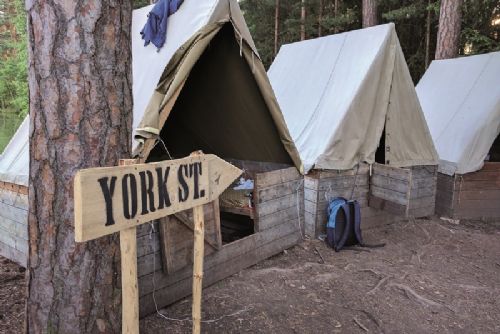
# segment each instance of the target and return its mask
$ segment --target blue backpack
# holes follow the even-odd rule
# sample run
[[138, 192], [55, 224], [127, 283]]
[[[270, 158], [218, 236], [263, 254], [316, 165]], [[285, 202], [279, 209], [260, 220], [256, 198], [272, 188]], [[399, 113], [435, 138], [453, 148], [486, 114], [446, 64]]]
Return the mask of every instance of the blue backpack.
[[[329, 201], [329, 204], [327, 210], [328, 219], [327, 226], [327, 244], [337, 252], [347, 246], [360, 245], [358, 246], [372, 248], [384, 247], [386, 243], [369, 245], [363, 242], [361, 231], [361, 212], [359, 203], [355, 200], [348, 200], [342, 197], [338, 197]], [[343, 214], [343, 218], [342, 220], [341, 214]]]
[[327, 226], [327, 238], [326, 240], [329, 246], [338, 252], [345, 246], [351, 246], [357, 244], [364, 245], [361, 233], [361, 215], [359, 203], [355, 200], [348, 200], [342, 197], [338, 197], [330, 200], [327, 210], [328, 219]]

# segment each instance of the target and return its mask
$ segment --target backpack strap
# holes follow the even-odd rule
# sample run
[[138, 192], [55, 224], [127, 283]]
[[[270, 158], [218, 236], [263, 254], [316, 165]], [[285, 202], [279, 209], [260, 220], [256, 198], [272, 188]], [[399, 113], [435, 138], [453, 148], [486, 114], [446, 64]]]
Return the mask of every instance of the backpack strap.
[[351, 200], [347, 203], [353, 208], [354, 218], [353, 216], [354, 232], [357, 240], [360, 245], [363, 245], [363, 241], [361, 231], [361, 212], [359, 202], [356, 200]]
[[350, 232], [352, 228], [352, 224], [350, 212], [350, 205], [346, 200], [346, 202], [342, 204], [341, 208], [343, 211], [345, 215], [345, 224], [344, 229], [342, 235], [337, 235], [340, 233], [336, 233], [339, 240], [335, 242], [334, 248], [336, 252], [340, 251], [344, 246], [349, 236]]

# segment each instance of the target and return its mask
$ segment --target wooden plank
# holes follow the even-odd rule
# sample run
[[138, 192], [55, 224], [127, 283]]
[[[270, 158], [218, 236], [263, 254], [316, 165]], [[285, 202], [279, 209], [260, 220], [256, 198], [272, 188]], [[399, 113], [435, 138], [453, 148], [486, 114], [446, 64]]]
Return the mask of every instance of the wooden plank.
[[457, 191], [455, 196], [461, 200], [496, 200], [499, 204], [500, 206], [500, 189], [486, 189], [482, 190], [464, 190], [459, 192]]
[[0, 241], [0, 256], [2, 256], [18, 264], [23, 267], [26, 267], [28, 258], [27, 254], [20, 251]]
[[376, 197], [390, 201], [402, 205], [406, 205], [408, 202], [407, 195], [393, 190], [386, 189], [376, 186], [372, 185], [370, 189], [370, 193]]
[[409, 180], [411, 172], [411, 170], [409, 169], [393, 167], [375, 163], [372, 168], [372, 174], [375, 175], [380, 175], [390, 177], [394, 179], [399, 179], [404, 181]]
[[497, 208], [482, 208], [478, 209], [472, 208], [457, 208], [453, 210], [452, 217], [462, 219], [487, 219], [491, 218], [496, 219], [500, 218], [500, 210]]
[[257, 173], [255, 181], [255, 189], [262, 189], [270, 186], [300, 179], [302, 178], [298, 170], [294, 167], [289, 168], [277, 170], [269, 172], [263, 173]]
[[484, 164], [482, 170], [487, 171], [496, 171], [500, 172], [500, 162], [484, 162]]
[[302, 189], [303, 180], [299, 179], [267, 187], [268, 188], [257, 188], [256, 190], [258, 194], [258, 203], [260, 203], [275, 199], [287, 195], [292, 194]]
[[500, 181], [500, 171], [488, 170], [481, 170], [479, 171], [465, 174], [461, 175], [457, 175], [458, 177], [463, 179], [465, 181]]
[[415, 166], [411, 167], [412, 179], [414, 180], [422, 178], [430, 178], [434, 176], [436, 176], [438, 167], [435, 165], [430, 165], [428, 166]]
[[331, 191], [329, 190], [322, 190], [317, 192], [317, 203], [327, 202], [331, 199], [338, 197], [343, 197], [347, 199], [355, 199], [359, 200], [367, 198], [369, 191], [369, 186], [358, 186], [354, 188], [350, 188], [336, 189]]
[[328, 170], [318, 169], [314, 170], [315, 176], [316, 177], [320, 179], [329, 178], [334, 178], [347, 176], [362, 175], [368, 175], [369, 171], [369, 165], [365, 163], [360, 163], [359, 167], [355, 167], [351, 169], [347, 170]]
[[359, 186], [367, 186], [369, 183], [369, 178], [366, 176], [347, 176], [342, 178], [333, 178], [321, 179], [318, 186], [318, 191], [325, 190], [329, 190], [351, 188]]
[[24, 195], [28, 195], [28, 188], [27, 186], [5, 181], [0, 181], [0, 189], [16, 193], [19, 193]]
[[[161, 252], [162, 266], [163, 270], [165, 274], [170, 274], [169, 270], [173, 269], [173, 254], [171, 254], [171, 247], [168, 247], [172, 244], [172, 240], [170, 240], [171, 233], [169, 230], [171, 225], [169, 216], [165, 216], [159, 220], [160, 245]], [[145, 274], [141, 272], [142, 268], [139, 268], [139, 274]]]
[[[206, 272], [212, 268], [223, 266], [228, 261], [252, 252], [264, 245], [269, 243], [273, 243], [281, 237], [291, 234], [295, 234], [300, 237], [296, 222], [292, 221], [278, 225], [262, 232], [256, 233], [223, 246], [221, 250], [210, 255], [205, 258], [205, 265], [204, 267]], [[155, 282], [157, 288], [169, 286], [182, 279], [191, 277], [192, 273], [192, 268], [186, 267], [170, 275], [163, 275], [160, 271], [156, 273]], [[152, 274], [143, 276], [139, 282], [140, 292], [141, 296], [151, 293], [153, 290], [153, 279]]]
[[500, 204], [498, 200], [485, 200], [481, 199], [475, 200], [468, 200], [460, 199], [456, 198], [454, 204], [454, 209], [459, 210], [465, 210], [469, 209], [473, 210], [486, 209], [493, 209], [498, 208], [500, 212]]
[[304, 209], [304, 203], [302, 200], [299, 208], [293, 206], [289, 208], [283, 210], [277, 211], [269, 215], [264, 216], [258, 220], [259, 227], [259, 231], [262, 231], [298, 218], [301, 217], [301, 221], [304, 221], [303, 215]]
[[371, 185], [376, 186], [380, 188], [391, 190], [401, 193], [406, 194], [409, 188], [409, 184], [408, 180], [403, 180], [392, 178], [387, 176], [374, 174], [370, 179]]
[[[280, 252], [284, 249], [288, 248], [297, 243], [300, 238], [299, 233], [293, 233], [278, 238], [269, 243], [263, 244], [259, 247], [253, 247], [249, 252], [239, 253], [226, 261], [217, 265], [218, 266], [207, 268], [205, 265], [204, 287], [208, 286], [243, 269], [255, 264]], [[174, 280], [170, 285], [162, 287], [157, 286], [155, 296], [159, 307], [164, 307], [190, 294], [191, 280], [188, 278]], [[152, 293], [141, 295], [140, 303], [141, 307], [140, 309], [141, 315], [146, 315], [155, 311], [155, 306], [152, 299]]]
[[139, 299], [138, 286], [137, 263], [137, 245], [136, 228], [134, 227], [120, 231], [121, 272], [122, 300], [122, 333], [133, 334], [139, 333]]
[[15, 236], [24, 240], [28, 241], [28, 227], [27, 225], [16, 222], [7, 218], [0, 217], [0, 229], [9, 234]]
[[22, 224], [27, 225], [28, 215], [28, 211], [23, 209], [8, 205], [4, 203], [0, 203], [0, 217], [4, 217]]
[[5, 231], [0, 229], [0, 242], [5, 244], [23, 253], [24, 254], [28, 254], [28, 241], [11, 234]]
[[318, 179], [306, 175], [305, 177], [304, 175], [304, 188], [313, 190], [317, 190], [318, 189], [319, 181]]
[[273, 213], [277, 211], [283, 210], [297, 205], [297, 197], [299, 201], [303, 201], [303, 192], [301, 192], [288, 195], [256, 205], [256, 210], [258, 218], [260, 219], [265, 216]]
[[214, 225], [215, 241], [217, 245], [216, 249], [218, 250], [221, 249], [222, 245], [221, 223], [220, 218], [220, 206], [219, 197], [212, 202], [212, 206], [214, 221]]
[[154, 253], [160, 251], [160, 243], [159, 234], [158, 230], [154, 233], [148, 234], [137, 238], [137, 251], [138, 257], [144, 256], [148, 254]]

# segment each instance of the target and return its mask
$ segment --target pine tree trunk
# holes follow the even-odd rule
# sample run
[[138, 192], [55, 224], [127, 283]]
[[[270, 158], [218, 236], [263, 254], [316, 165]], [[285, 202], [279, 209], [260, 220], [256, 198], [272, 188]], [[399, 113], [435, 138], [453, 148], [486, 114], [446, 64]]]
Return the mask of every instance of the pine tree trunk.
[[305, 23], [306, 15], [305, 0], [302, 0], [301, 3], [301, 8], [300, 33], [300, 41], [305, 40]]
[[119, 158], [127, 158], [130, 154], [132, 111], [131, 48], [130, 35], [132, 8], [132, 1], [90, 0], [81, 2], [62, 0], [27, 0], [29, 45], [30, 133], [29, 237], [30, 241], [28, 272], [27, 333], [116, 333], [120, 331], [119, 248], [118, 238], [113, 236], [77, 245], [74, 240], [73, 191], [73, 178], [77, 170], [88, 167], [117, 165]]
[[322, 24], [323, 6], [323, 1], [321, 0], [319, 2], [318, 20], [318, 37], [321, 37], [322, 35]]
[[463, 0], [442, 0], [440, 10], [438, 35], [437, 40], [435, 59], [443, 59], [454, 58], [458, 56], [461, 27], [461, 16]]
[[378, 24], [377, 13], [377, 0], [362, 0], [362, 27], [364, 28], [374, 26]]
[[279, 32], [279, 8], [280, 5], [279, 0], [276, 0], [275, 5], [275, 22], [274, 41], [274, 57], [276, 56], [278, 52]]
[[[339, 5], [338, 0], [335, 0], [334, 3], [334, 17], [337, 18], [338, 13], [338, 9]], [[337, 24], [336, 24], [334, 29], [334, 33], [338, 33], [339, 30]]]
[[430, 62], [430, 44], [431, 24], [431, 11], [430, 7], [431, 3], [431, 0], [428, 0], [427, 16], [426, 21], [426, 28], [425, 49], [425, 71], [428, 67]]

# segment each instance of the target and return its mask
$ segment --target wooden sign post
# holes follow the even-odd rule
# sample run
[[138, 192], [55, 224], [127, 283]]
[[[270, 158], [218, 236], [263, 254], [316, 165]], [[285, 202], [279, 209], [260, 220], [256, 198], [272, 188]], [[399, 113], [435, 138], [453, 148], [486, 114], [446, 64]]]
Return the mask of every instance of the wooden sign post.
[[204, 220], [203, 205], [214, 200], [241, 174], [241, 170], [214, 155], [199, 154], [182, 159], [135, 165], [133, 160], [124, 160], [119, 167], [106, 167], [81, 170], [76, 174], [74, 182], [75, 218], [75, 241], [84, 242], [120, 231], [121, 266], [122, 276], [122, 333], [139, 333], [139, 324], [136, 226], [188, 209], [193, 209], [194, 225], [193, 304], [193, 333], [200, 333], [204, 243]]

